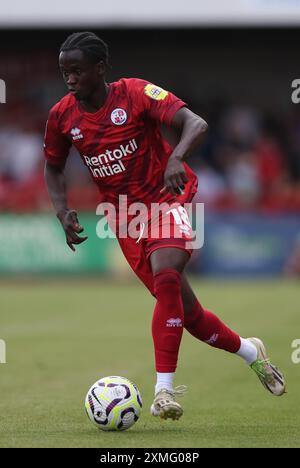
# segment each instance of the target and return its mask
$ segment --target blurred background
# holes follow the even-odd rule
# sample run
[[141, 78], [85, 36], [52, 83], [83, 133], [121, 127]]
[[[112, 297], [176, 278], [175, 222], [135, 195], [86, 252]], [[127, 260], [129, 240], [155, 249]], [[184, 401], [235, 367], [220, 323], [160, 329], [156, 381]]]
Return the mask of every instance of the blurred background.
[[190, 108], [208, 121], [210, 129], [205, 142], [190, 158], [190, 164], [199, 176], [199, 192], [194, 201], [205, 203], [205, 246], [194, 254], [189, 270], [198, 275], [225, 276], [300, 276], [300, 105], [292, 102], [292, 81], [300, 77], [298, 45], [300, 18], [300, 2], [293, 0], [233, 0], [189, 1], [187, 9], [184, 3], [154, 1], [142, 8], [136, 0], [125, 3], [118, 0], [111, 6], [95, 0], [76, 6], [67, 0], [63, 2], [51, 1], [51, 11], [35, 0], [24, 3], [13, 0], [5, 8], [0, 17], [0, 78], [6, 81], [6, 104], [0, 104], [0, 272], [3, 276], [21, 274], [107, 274], [125, 276], [130, 273], [114, 240], [99, 240], [96, 235], [98, 192], [76, 152], [72, 151], [67, 164], [69, 206], [77, 210], [90, 240], [78, 248], [75, 255], [65, 247], [63, 233], [52, 211], [43, 180], [43, 137], [48, 111], [66, 92], [57, 64], [59, 46], [70, 33], [79, 30], [92, 30], [109, 44], [112, 67], [108, 74], [108, 81], [115, 81], [122, 77], [138, 77], [146, 79], [171, 91], [186, 101]]

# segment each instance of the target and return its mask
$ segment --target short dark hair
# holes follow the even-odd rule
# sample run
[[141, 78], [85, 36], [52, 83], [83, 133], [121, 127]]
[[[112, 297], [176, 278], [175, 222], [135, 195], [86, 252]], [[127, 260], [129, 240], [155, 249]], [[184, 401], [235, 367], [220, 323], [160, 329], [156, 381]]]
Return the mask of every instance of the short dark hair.
[[108, 66], [109, 54], [108, 47], [106, 43], [95, 34], [91, 32], [76, 32], [67, 37], [67, 38], [63, 43], [60, 48], [60, 52], [63, 52], [78, 49], [82, 51], [89, 61], [93, 63], [97, 63], [103, 61]]

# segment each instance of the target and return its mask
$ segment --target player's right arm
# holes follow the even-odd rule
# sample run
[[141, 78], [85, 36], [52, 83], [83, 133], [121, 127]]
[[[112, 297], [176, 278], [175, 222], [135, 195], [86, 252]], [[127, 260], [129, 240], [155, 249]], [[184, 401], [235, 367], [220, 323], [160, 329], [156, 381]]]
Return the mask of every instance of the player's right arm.
[[66, 242], [72, 251], [75, 251], [74, 244], [78, 245], [85, 241], [88, 237], [81, 237], [77, 235], [84, 231], [84, 229], [79, 223], [76, 211], [68, 208], [67, 205], [66, 188], [64, 170], [62, 167], [52, 165], [46, 160], [45, 167], [45, 180], [48, 192], [55, 210], [56, 211], [56, 215], [60, 221], [65, 232], [66, 238]]
[[67, 203], [66, 183], [64, 170], [66, 160], [68, 156], [71, 144], [59, 130], [57, 119], [57, 114], [54, 107], [50, 112], [46, 128], [45, 136], [44, 151], [46, 160], [45, 165], [45, 181], [49, 195], [55, 210], [56, 214], [62, 225], [66, 236], [66, 242], [72, 251], [75, 251], [74, 244], [77, 245], [85, 241], [88, 237], [80, 237], [79, 234], [85, 229], [79, 223], [76, 211], [68, 208]]

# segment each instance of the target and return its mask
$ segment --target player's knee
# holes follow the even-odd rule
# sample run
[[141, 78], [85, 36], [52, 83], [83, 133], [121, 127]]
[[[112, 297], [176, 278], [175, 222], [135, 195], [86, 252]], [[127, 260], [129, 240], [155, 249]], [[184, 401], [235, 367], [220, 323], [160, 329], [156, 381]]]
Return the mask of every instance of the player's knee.
[[154, 275], [154, 291], [157, 298], [161, 293], [165, 294], [166, 291], [171, 292], [174, 296], [176, 292], [180, 295], [181, 289], [181, 274], [174, 269], [166, 268], [168, 269], [163, 269], [158, 272]]

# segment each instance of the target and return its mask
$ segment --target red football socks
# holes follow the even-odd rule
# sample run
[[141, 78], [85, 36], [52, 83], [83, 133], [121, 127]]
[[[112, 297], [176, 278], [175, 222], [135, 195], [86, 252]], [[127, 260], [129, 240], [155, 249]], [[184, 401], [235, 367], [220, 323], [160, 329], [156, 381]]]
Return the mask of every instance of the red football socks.
[[183, 324], [187, 331], [196, 338], [216, 348], [222, 349], [231, 353], [238, 353], [241, 343], [240, 337], [226, 326], [220, 319], [211, 312], [202, 308], [198, 300], [189, 314], [184, 315], [184, 311], [181, 293], [181, 277], [180, 273], [172, 269], [165, 269], [154, 275], [154, 289], [157, 301], [154, 311], [152, 323], [152, 331], [155, 353], [156, 371], [162, 373], [171, 373], [176, 371], [178, 356], [183, 330]]
[[236, 353], [240, 348], [241, 341], [239, 336], [231, 330], [216, 316], [211, 312], [202, 308], [198, 300], [190, 313], [185, 316], [184, 326], [188, 332], [198, 339], [214, 347], [225, 350], [232, 353]]
[[177, 364], [178, 354], [183, 331], [184, 312], [181, 294], [181, 277], [180, 273], [173, 269], [164, 269], [154, 275], [154, 289], [157, 301], [154, 311], [152, 323], [152, 331], [155, 353], [156, 371], [167, 373], [175, 372]]

